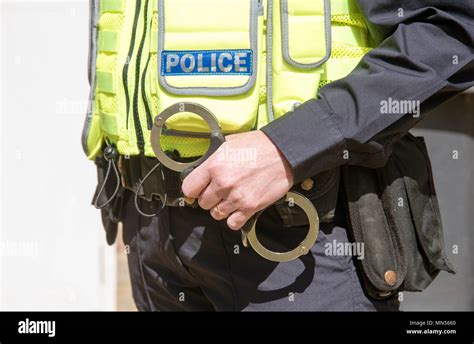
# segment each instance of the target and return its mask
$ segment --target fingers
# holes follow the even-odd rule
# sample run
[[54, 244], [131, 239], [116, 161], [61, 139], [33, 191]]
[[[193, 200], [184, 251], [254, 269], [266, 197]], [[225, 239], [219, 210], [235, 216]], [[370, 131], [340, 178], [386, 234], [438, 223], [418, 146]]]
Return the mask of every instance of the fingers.
[[254, 213], [239, 210], [239, 211], [234, 212], [232, 215], [231, 214], [227, 220], [227, 224], [230, 229], [234, 230], [238, 230], [242, 228], [245, 224], [251, 217]]
[[211, 215], [214, 219], [219, 221], [225, 219], [235, 211], [238, 210], [238, 205], [234, 202], [230, 200], [226, 199], [217, 204], [216, 206], [211, 209]]
[[[225, 182], [221, 180], [213, 180], [201, 190], [199, 195], [197, 193], [204, 183], [200, 183], [191, 178], [199, 178], [199, 174], [194, 172], [203, 173], [195, 169], [183, 182], [183, 191], [187, 197], [198, 198], [199, 205], [202, 209], [209, 210], [211, 215], [214, 219], [219, 221], [228, 218], [227, 224], [231, 230], [240, 230], [250, 218], [254, 214], [260, 209], [256, 206], [250, 205], [251, 203], [243, 201], [244, 197], [237, 197], [237, 194], [234, 192], [229, 195], [229, 191], [233, 189], [229, 186], [226, 186]], [[184, 182], [189, 181], [185, 186]]]
[[216, 206], [223, 199], [225, 195], [225, 191], [217, 187], [216, 183], [212, 182], [201, 192], [198, 198], [199, 205], [202, 209], [209, 210]]
[[197, 168], [188, 175], [184, 180], [182, 184], [182, 188], [183, 194], [187, 197], [194, 198], [198, 198], [204, 189], [208, 186], [211, 181], [211, 175], [209, 170], [206, 165], [207, 164], [203, 164]]

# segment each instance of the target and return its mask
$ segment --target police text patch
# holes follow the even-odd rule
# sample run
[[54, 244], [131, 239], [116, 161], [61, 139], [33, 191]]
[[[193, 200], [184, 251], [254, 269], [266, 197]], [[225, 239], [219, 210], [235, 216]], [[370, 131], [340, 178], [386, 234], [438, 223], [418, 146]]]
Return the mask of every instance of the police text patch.
[[253, 53], [252, 50], [201, 50], [197, 51], [162, 51], [161, 75], [166, 76], [204, 75], [253, 75], [253, 70], [252, 57]]

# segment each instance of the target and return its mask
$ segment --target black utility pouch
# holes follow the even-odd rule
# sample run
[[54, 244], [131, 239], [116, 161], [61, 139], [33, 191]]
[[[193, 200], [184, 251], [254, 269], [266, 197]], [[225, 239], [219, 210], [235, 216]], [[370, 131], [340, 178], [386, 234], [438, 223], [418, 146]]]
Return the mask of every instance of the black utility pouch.
[[364, 243], [365, 256], [363, 260], [358, 261], [361, 266], [367, 292], [374, 298], [388, 297], [399, 291], [422, 291], [431, 283], [441, 270], [455, 273], [445, 254], [443, 232], [430, 163], [425, 144], [423, 139], [409, 134], [395, 144], [392, 154], [383, 168], [375, 169], [345, 165], [342, 169], [343, 185], [349, 223], [354, 242]]
[[106, 181], [106, 177], [108, 166], [108, 162], [102, 157], [96, 157], [95, 162], [97, 169], [98, 184], [93, 197], [93, 204], [100, 205], [105, 204], [113, 197], [112, 201], [100, 209], [103, 226], [106, 233], [106, 240], [109, 246], [115, 244], [119, 223], [123, 218], [124, 207], [128, 193], [121, 187], [119, 188], [118, 192], [114, 195], [117, 184], [116, 176], [110, 173], [109, 180]]

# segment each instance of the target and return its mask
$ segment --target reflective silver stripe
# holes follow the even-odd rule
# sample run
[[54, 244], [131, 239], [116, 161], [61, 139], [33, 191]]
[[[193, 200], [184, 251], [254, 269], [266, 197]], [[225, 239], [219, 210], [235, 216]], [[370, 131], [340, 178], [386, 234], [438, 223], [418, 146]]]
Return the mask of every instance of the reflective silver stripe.
[[89, 102], [85, 121], [82, 133], [82, 146], [86, 155], [89, 155], [88, 146], [87, 142], [91, 124], [93, 115], [94, 100], [96, 84], [96, 72], [95, 74], [97, 54], [98, 51], [97, 46], [98, 24], [100, 11], [99, 0], [90, 0], [90, 24], [89, 28], [90, 36], [89, 57], [88, 70], [88, 75], [90, 86]]
[[258, 14], [259, 16], [263, 16], [264, 15], [264, 11], [263, 0], [258, 0], [258, 9], [259, 7]]
[[330, 58], [332, 46], [331, 41], [331, 7], [330, 0], [324, 0], [325, 31], [326, 47], [326, 55], [320, 60], [313, 63], [306, 64], [295, 61], [291, 56], [289, 46], [289, 23], [288, 0], [280, 0], [281, 2], [282, 33], [282, 50], [283, 56], [286, 62], [290, 65], [297, 68], [306, 70], [311, 69], [317, 68], [326, 62]]
[[267, 107], [268, 119], [270, 123], [274, 120], [273, 101], [273, 68], [272, 64], [273, 58], [272, 59], [273, 49], [273, 0], [268, 0], [267, 7], [268, 5], [267, 20], [267, 81], [267, 86], [266, 84], [267, 92]]
[[[199, 96], [230, 96], [239, 95], [247, 92], [254, 86], [257, 79], [258, 69], [258, 32], [258, 20], [260, 8], [258, 0], [250, 0], [250, 48], [253, 52], [253, 73], [245, 85], [234, 87], [176, 87], [169, 85], [165, 77], [160, 72], [161, 68], [158, 68], [158, 77], [160, 84], [166, 91], [176, 95]], [[159, 18], [158, 39], [158, 66], [162, 66], [162, 52], [164, 51], [165, 43], [165, 0], [158, 0], [158, 14]]]

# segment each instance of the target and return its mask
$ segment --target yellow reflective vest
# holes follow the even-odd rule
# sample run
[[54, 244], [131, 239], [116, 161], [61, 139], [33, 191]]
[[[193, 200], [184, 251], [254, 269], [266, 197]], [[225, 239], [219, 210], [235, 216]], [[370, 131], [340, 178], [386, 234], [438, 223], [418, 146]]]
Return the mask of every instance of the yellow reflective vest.
[[[278, 118], [302, 103], [316, 96], [319, 88], [350, 73], [370, 49], [371, 41], [367, 26], [355, 0], [91, 0], [91, 20], [89, 77], [91, 85], [91, 100], [83, 133], [83, 148], [91, 160], [102, 150], [104, 143], [115, 144], [121, 154], [154, 156], [150, 143], [150, 134], [154, 118], [164, 109], [179, 102], [193, 102], [201, 104], [213, 112], [225, 133], [236, 133], [257, 129]], [[203, 155], [209, 146], [205, 121], [190, 113], [181, 113], [172, 117], [167, 124], [167, 134], [162, 137], [163, 150], [178, 151], [183, 158]]]

